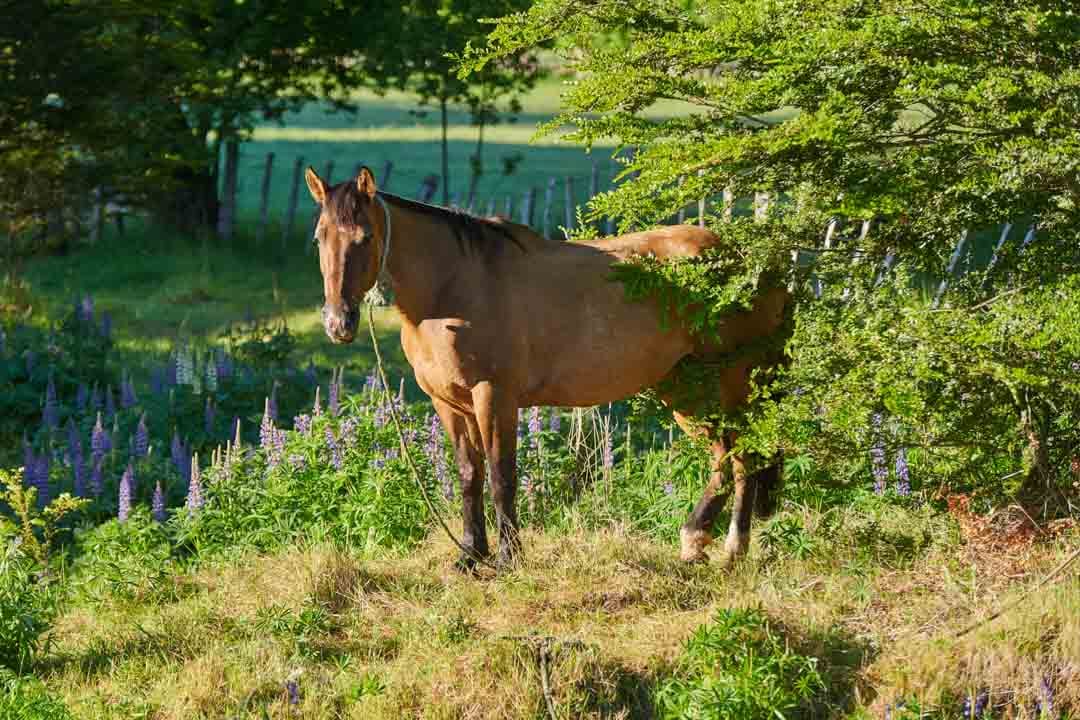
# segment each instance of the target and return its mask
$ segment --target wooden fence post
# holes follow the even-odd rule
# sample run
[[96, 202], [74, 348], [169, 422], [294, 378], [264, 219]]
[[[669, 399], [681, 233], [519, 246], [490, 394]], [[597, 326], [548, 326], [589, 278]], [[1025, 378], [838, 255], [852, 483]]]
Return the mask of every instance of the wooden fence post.
[[281, 246], [284, 253], [293, 229], [298, 200], [298, 195], [304, 163], [303, 156], [295, 158], [294, 169], [286, 213], [283, 224], [282, 231]]
[[565, 206], [564, 210], [565, 222], [565, 231], [567, 235], [573, 230], [576, 217], [576, 207], [574, 198], [573, 183], [573, 179], [570, 175], [565, 178], [564, 195], [564, 200]]
[[239, 143], [234, 137], [225, 141], [225, 157], [223, 195], [218, 217], [218, 234], [224, 240], [231, 240], [235, 214], [239, 152]]
[[392, 174], [393, 167], [393, 161], [387, 160], [384, 166], [382, 177], [379, 178], [378, 185], [381, 190], [386, 191], [388, 190]]
[[[684, 202], [677, 212], [676, 217], [676, 224], [681, 225], [685, 223], [686, 217], [686, 206]], [[678, 187], [681, 188], [685, 182], [685, 176], [680, 175], [678, 179]]]
[[269, 200], [270, 187], [272, 175], [272, 169], [274, 158], [274, 152], [269, 152], [266, 157], [263, 180], [261, 189], [260, 208], [260, 217], [256, 232], [256, 244], [261, 246], [264, 240], [266, 228], [268, 220]]
[[417, 192], [417, 198], [422, 202], [428, 203], [434, 195], [438, 187], [439, 181], [439, 176], [431, 174], [423, 178]]
[[544, 207], [542, 217], [542, 233], [545, 238], [551, 239], [551, 227], [552, 219], [551, 214], [553, 198], [556, 182], [555, 177], [550, 177], [545, 190], [544, 203]]
[[523, 198], [521, 223], [531, 228], [533, 223], [534, 210], [537, 192], [536, 188], [534, 186], [524, 193]]
[[932, 303], [932, 308], [937, 309], [948, 287], [950, 278], [966, 246], [968, 234], [968, 229], [962, 230], [962, 232], [959, 240], [951, 256], [946, 269], [945, 277], [941, 280]]

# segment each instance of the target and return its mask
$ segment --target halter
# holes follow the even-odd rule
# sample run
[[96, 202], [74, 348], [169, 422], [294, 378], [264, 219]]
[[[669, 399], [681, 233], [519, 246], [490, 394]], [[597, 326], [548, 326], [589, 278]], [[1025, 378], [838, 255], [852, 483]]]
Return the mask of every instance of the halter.
[[369, 289], [365, 295], [364, 301], [369, 304], [378, 305], [389, 305], [391, 279], [386, 268], [391, 242], [391, 218], [388, 206], [380, 194], [376, 194], [375, 198], [381, 206], [384, 214], [384, 238], [378, 273], [375, 284]]

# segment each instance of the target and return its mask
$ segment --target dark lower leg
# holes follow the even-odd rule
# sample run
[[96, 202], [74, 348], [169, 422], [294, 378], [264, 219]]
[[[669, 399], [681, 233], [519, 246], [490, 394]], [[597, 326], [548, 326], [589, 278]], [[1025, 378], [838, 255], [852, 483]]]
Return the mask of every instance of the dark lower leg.
[[489, 550], [485, 521], [483, 498], [484, 476], [484, 465], [482, 456], [476, 451], [469, 448], [462, 454], [466, 457], [458, 461], [461, 484], [463, 516], [463, 530], [462, 543], [464, 551], [459, 561], [460, 566], [470, 569], [475, 566], [477, 558], [487, 557]]
[[512, 449], [508, 455], [502, 455], [497, 463], [493, 465], [492, 479], [492, 495], [496, 513], [496, 520], [499, 532], [499, 550], [498, 563], [501, 565], [510, 564], [520, 548], [520, 543], [516, 505], [517, 482], [516, 477], [516, 452]]
[[722, 439], [712, 442], [712, 451], [710, 481], [702, 496], [681, 529], [681, 558], [687, 562], [705, 559], [704, 548], [713, 541], [711, 531], [717, 515], [723, 508], [728, 498], [726, 464], [726, 448]]

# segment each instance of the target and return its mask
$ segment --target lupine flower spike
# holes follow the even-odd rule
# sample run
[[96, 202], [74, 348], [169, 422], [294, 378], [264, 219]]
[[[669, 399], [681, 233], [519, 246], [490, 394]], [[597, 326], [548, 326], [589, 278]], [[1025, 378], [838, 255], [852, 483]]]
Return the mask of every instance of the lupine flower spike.
[[203, 506], [204, 502], [201, 483], [201, 476], [197, 452], [192, 458], [190, 464], [190, 474], [189, 483], [186, 501], [186, 505], [189, 515], [192, 514]]
[[53, 377], [50, 373], [46, 390], [43, 411], [43, 419], [45, 424], [50, 430], [58, 427], [59, 421], [59, 413], [56, 390]]
[[160, 523], [164, 522], [166, 517], [164, 497], [160, 480], [156, 482], [154, 492], [152, 499], [152, 515], [155, 520]]
[[149, 453], [149, 438], [148, 429], [146, 423], [146, 414], [143, 413], [139, 421], [134, 438], [134, 455], [137, 457], [146, 457]]
[[122, 522], [126, 521], [129, 515], [131, 508], [131, 503], [134, 479], [134, 472], [132, 464], [130, 462], [122, 476], [119, 487], [118, 506], [118, 519]]
[[909, 469], [906, 458], [906, 448], [901, 448], [897, 455], [895, 468], [897, 479], [897, 493], [902, 496], [906, 496], [910, 494], [911, 490], [910, 484]]
[[541, 412], [539, 406], [535, 406], [531, 408], [528, 426], [530, 442], [530, 449], [535, 452], [539, 449], [541, 438]]
[[875, 413], [872, 419], [875, 439], [875, 443], [870, 452], [871, 456], [873, 472], [875, 493], [882, 494], [885, 492], [886, 484], [888, 477], [888, 469], [886, 461], [886, 453], [882, 442], [880, 438], [882, 418], [881, 414]]
[[551, 412], [549, 426], [550, 431], [556, 434], [560, 432], [560, 427], [561, 417], [558, 408], [552, 407], [550, 411]]
[[329, 415], [335, 418], [338, 414], [339, 408], [339, 389], [336, 371], [332, 375], [331, 381], [328, 390], [328, 402], [327, 406]]

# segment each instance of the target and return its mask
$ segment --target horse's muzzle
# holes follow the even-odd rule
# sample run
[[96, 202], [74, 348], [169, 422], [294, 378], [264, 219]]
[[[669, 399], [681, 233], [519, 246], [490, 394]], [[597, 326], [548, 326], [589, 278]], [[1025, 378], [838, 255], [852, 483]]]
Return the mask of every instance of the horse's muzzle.
[[346, 305], [339, 307], [324, 305], [322, 312], [325, 331], [332, 342], [342, 344], [351, 343], [355, 338], [359, 317], [359, 310]]

